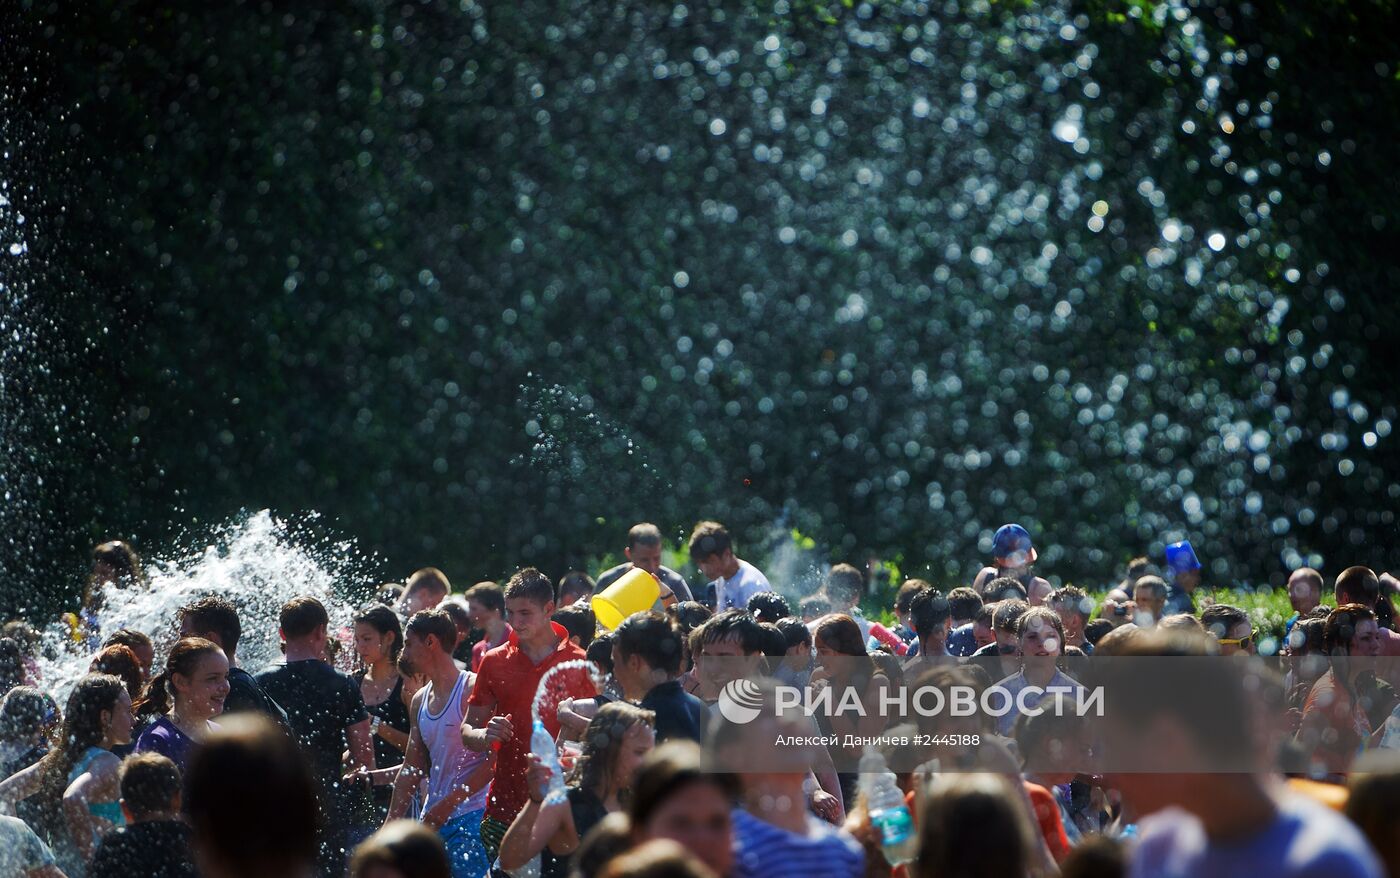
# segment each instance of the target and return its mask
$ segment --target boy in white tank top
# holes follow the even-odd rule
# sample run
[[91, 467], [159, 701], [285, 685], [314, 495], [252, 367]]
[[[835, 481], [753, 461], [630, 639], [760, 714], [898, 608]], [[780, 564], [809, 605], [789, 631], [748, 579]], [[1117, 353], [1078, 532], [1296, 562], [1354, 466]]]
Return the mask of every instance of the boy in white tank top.
[[476, 675], [458, 669], [452, 657], [457, 635], [455, 624], [447, 614], [437, 609], [417, 612], [405, 626], [405, 640], [399, 663], [405, 674], [423, 675], [429, 682], [414, 695], [410, 709], [410, 736], [407, 751], [396, 778], [387, 820], [405, 817], [414, 791], [426, 775], [428, 791], [418, 820], [440, 832], [448, 851], [454, 878], [480, 878], [488, 872], [491, 864], [480, 838], [480, 825], [494, 768], [493, 752], [474, 752], [464, 747], [460, 728]]

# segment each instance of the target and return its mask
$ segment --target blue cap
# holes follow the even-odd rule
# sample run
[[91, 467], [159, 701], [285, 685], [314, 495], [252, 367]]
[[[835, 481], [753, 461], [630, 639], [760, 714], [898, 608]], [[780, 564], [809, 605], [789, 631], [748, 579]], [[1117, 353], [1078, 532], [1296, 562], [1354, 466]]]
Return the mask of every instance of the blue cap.
[[1035, 562], [1037, 556], [1028, 531], [1020, 524], [1012, 523], [1001, 526], [995, 533], [993, 540], [993, 555], [996, 560], [1007, 562], [1002, 566], [1019, 567]]
[[1189, 541], [1185, 540], [1168, 545], [1165, 550], [1167, 567], [1174, 573], [1180, 573], [1198, 570], [1202, 567]]

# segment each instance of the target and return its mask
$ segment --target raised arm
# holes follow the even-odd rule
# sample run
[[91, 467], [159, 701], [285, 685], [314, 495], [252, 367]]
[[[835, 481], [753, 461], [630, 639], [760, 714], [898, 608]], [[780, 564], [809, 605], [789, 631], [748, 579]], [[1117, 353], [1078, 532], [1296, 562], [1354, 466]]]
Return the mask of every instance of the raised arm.
[[0, 804], [8, 815], [13, 813], [15, 803], [24, 800], [37, 793], [43, 780], [44, 762], [40, 761], [14, 774], [0, 783]]
[[537, 756], [531, 753], [527, 779], [529, 800], [508, 829], [501, 843], [499, 857], [502, 869], [509, 871], [520, 869], [548, 846], [556, 854], [570, 854], [578, 844], [577, 832], [573, 825], [571, 808], [567, 801], [549, 805], [542, 804], [548, 786], [550, 771]]

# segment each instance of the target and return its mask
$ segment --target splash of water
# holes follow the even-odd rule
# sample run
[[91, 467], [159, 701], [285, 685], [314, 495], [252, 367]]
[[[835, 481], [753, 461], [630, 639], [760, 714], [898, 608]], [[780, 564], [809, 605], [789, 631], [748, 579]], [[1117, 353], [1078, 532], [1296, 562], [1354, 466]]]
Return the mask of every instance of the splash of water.
[[549, 669], [542, 677], [539, 683], [535, 697], [532, 703], [532, 721], [542, 721], [541, 709], [549, 697], [549, 683], [558, 673], [574, 670], [583, 670], [588, 673], [590, 679], [598, 692], [602, 692], [604, 687], [604, 680], [597, 667], [593, 662], [586, 659], [579, 659], [560, 663]]
[[[242, 630], [236, 654], [238, 665], [255, 673], [280, 659], [278, 618], [281, 606], [295, 595], [313, 595], [326, 606], [333, 635], [349, 627], [352, 611], [347, 597], [362, 580], [360, 557], [351, 542], [318, 542], [265, 510], [216, 530], [203, 548], [171, 561], [147, 560], [148, 582], [145, 587], [124, 589], [105, 584], [100, 590], [102, 598], [97, 620], [103, 637], [120, 628], [132, 628], [151, 636], [156, 648], [155, 674], [178, 636], [178, 609], [206, 595], [225, 597], [238, 608]], [[60, 621], [45, 629], [39, 671], [43, 687], [63, 703], [76, 680], [87, 672], [92, 655], [72, 642], [71, 629]], [[349, 649], [341, 649], [341, 663], [349, 661]]]

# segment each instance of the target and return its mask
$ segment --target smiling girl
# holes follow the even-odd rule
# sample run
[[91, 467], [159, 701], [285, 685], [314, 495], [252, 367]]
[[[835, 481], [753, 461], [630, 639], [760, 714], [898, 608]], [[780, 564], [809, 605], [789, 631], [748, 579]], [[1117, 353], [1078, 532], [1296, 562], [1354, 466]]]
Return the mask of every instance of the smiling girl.
[[229, 663], [223, 651], [211, 641], [196, 637], [187, 637], [177, 642], [168, 657], [165, 671], [152, 679], [136, 709], [139, 716], [155, 716], [155, 720], [141, 733], [136, 745], [137, 752], [155, 751], [169, 757], [184, 773], [191, 748], [217, 726], [211, 720], [221, 714], [230, 687], [228, 681]]

